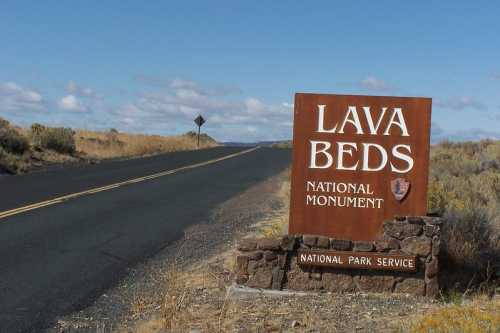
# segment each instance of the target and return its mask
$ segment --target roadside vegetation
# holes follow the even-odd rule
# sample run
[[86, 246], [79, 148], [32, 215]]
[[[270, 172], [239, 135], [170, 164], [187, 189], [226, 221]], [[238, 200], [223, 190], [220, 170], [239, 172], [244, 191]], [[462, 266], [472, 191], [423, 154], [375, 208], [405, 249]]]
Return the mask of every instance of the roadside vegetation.
[[446, 219], [442, 235], [444, 243], [442, 249], [441, 268], [443, 272], [441, 284], [446, 290], [469, 293], [473, 290], [493, 293], [500, 277], [500, 141], [486, 141], [457, 143], [444, 142], [432, 147], [430, 161], [430, 176], [428, 200], [428, 207], [431, 212]]
[[[112, 129], [107, 132], [100, 132], [81, 130], [76, 130], [75, 137], [77, 150], [83, 152], [90, 157], [99, 159], [140, 156], [152, 155], [160, 153], [187, 150], [193, 150], [197, 148], [197, 137], [196, 133], [191, 131], [184, 134], [185, 135], [170, 136], [148, 135], [121, 133], [114, 129]], [[217, 145], [216, 141], [206, 134], [200, 134], [200, 147], [203, 148], [213, 147]]]
[[0, 119], [0, 167], [6, 171], [12, 173], [20, 172], [25, 168], [26, 160], [26, 152], [29, 151], [30, 147], [28, 139], [17, 130], [11, 126], [9, 122], [1, 118]]
[[[136, 157], [183, 150], [193, 150], [197, 148], [196, 132], [189, 132], [183, 135], [170, 136], [148, 135], [120, 133], [115, 129], [104, 132], [90, 131], [59, 127], [50, 127], [35, 123], [29, 128], [21, 128], [13, 125], [0, 117], [0, 171], [12, 174], [20, 174], [42, 166], [53, 164], [83, 161], [95, 161], [112, 158]], [[216, 140], [203, 133], [200, 137], [200, 147], [205, 148], [217, 146]]]
[[282, 142], [277, 142], [272, 144], [271, 147], [275, 148], [279, 148], [290, 149], [292, 148], [292, 142], [290, 141], [280, 141]]
[[491, 300], [485, 297], [477, 296], [472, 300], [465, 303], [451, 304], [447, 304], [422, 315], [417, 316], [408, 323], [403, 323], [401, 327], [403, 331], [418, 333], [439, 333], [458, 332], [462, 333], [493, 332], [500, 332], [500, 300]]

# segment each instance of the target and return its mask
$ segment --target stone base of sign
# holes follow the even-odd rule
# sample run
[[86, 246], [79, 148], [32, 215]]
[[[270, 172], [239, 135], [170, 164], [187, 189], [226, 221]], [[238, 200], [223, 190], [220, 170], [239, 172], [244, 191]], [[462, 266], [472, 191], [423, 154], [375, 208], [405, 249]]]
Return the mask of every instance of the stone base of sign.
[[[287, 235], [280, 238], [243, 239], [238, 246], [239, 254], [236, 259], [235, 272], [236, 284], [253, 288], [281, 290], [348, 292], [373, 292], [406, 293], [418, 296], [436, 297], [439, 292], [438, 276], [439, 270], [438, 260], [440, 247], [440, 234], [442, 219], [434, 217], [399, 217], [384, 222], [382, 231], [375, 241], [371, 242], [342, 240], [312, 235]], [[302, 266], [297, 265], [297, 254], [299, 249], [313, 249], [364, 252], [413, 255], [417, 257], [416, 272], [406, 272]]]

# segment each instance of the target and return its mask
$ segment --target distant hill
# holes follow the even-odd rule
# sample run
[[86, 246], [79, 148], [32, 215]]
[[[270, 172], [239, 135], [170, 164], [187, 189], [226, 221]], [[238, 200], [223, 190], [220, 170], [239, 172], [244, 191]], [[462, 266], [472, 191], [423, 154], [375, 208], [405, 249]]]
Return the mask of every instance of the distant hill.
[[242, 147], [259, 146], [270, 146], [285, 147], [283, 146], [291, 147], [291, 141], [289, 140], [278, 140], [276, 141], [269, 141], [249, 142], [222, 142], [221, 144], [225, 146], [238, 146]]

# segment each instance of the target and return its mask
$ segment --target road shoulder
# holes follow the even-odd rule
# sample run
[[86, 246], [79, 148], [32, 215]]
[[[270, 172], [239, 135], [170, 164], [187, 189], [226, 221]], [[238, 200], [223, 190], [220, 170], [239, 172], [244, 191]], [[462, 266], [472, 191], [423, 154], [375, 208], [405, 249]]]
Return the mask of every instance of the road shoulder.
[[256, 185], [227, 201], [213, 211], [208, 221], [202, 221], [186, 230], [183, 238], [164, 249], [153, 258], [129, 270], [126, 278], [98, 298], [91, 306], [72, 314], [58, 318], [55, 325], [46, 331], [47, 333], [64, 332], [135, 332], [140, 322], [155, 322], [162, 309], [168, 288], [172, 280], [172, 272], [184, 275], [188, 273], [194, 280], [205, 279], [208, 284], [219, 283], [221, 288], [225, 290], [225, 284], [230, 283], [230, 252], [235, 246], [238, 239], [250, 233], [255, 233], [258, 227], [256, 223], [280, 214], [283, 210], [283, 201], [279, 194], [279, 188], [287, 173], [282, 173]]

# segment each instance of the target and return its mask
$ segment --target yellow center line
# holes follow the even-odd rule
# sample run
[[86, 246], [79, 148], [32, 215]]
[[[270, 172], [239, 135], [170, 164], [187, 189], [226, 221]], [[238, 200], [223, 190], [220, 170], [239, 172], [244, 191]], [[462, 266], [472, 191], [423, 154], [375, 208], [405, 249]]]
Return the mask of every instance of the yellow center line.
[[160, 172], [153, 174], [124, 181], [100, 187], [93, 188], [79, 192], [74, 193], [58, 197], [48, 200], [36, 203], [1, 212], [0, 213], [0, 219], [2, 219], [14, 215], [56, 204], [85, 195], [93, 194], [117, 188], [124, 186], [141, 182], [173, 174], [182, 171], [191, 169], [216, 163], [221, 161], [239, 156], [254, 151], [260, 147], [255, 147], [250, 149], [249, 149], [215, 159], [194, 164]]

